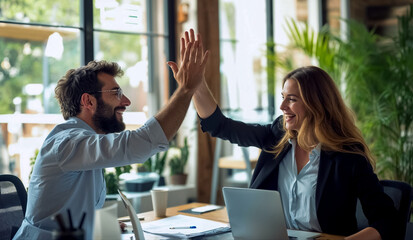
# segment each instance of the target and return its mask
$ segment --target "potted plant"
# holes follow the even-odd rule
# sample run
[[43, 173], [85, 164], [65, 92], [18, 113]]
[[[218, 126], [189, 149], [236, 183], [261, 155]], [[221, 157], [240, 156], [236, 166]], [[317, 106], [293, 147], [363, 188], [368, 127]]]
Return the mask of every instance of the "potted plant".
[[[169, 161], [170, 170], [171, 176], [170, 180], [172, 185], [185, 185], [186, 183], [187, 175], [184, 171], [184, 169], [188, 160], [189, 154], [189, 148], [187, 140], [185, 137], [184, 142], [184, 146], [176, 149], [179, 151], [175, 151], [175, 153], [176, 154], [170, 154], [172, 155]], [[173, 153], [173, 149], [172, 147], [171, 152]]]
[[155, 155], [155, 159], [153, 167], [153, 171], [157, 173], [159, 176], [158, 186], [162, 186], [166, 185], [165, 181], [165, 177], [163, 176], [164, 166], [165, 168], [166, 159], [168, 154], [168, 150], [162, 153], [158, 153]]
[[120, 176], [123, 173], [129, 173], [132, 168], [130, 165], [126, 165], [128, 166], [116, 167], [115, 168], [115, 172], [109, 172], [105, 170], [107, 169], [103, 169], [104, 175], [104, 176], [106, 183], [107, 194], [116, 194], [118, 193]]
[[159, 175], [159, 179], [157, 185], [158, 186], [165, 186], [165, 176], [164, 178], [163, 173], [165, 166], [165, 164], [168, 153], [169, 150], [168, 150], [164, 152], [159, 152], [154, 156], [150, 158], [138, 168], [139, 173], [140, 172], [154, 172]]

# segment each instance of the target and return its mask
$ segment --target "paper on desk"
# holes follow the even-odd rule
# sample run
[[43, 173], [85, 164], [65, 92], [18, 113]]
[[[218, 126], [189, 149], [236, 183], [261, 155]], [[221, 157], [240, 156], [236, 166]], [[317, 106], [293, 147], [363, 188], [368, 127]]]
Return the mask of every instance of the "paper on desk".
[[[211, 235], [215, 234], [228, 232], [231, 230], [228, 224], [223, 223], [189, 216], [181, 215], [177, 215], [175, 216], [166, 218], [159, 220], [146, 223], [142, 223], [142, 227], [144, 231], [152, 234], [156, 234], [166, 236], [184, 238], [189, 238], [193, 237]], [[175, 226], [196, 226], [196, 229], [169, 229]]]
[[208, 205], [204, 206], [190, 209], [194, 212], [196, 212], [203, 213], [215, 210], [222, 208], [223, 208], [222, 206], [212, 205]]
[[178, 211], [181, 212], [193, 214], [199, 215], [205, 213], [219, 209], [223, 208], [223, 206], [211, 205], [207, 205], [205, 206], [193, 208], [182, 210]]

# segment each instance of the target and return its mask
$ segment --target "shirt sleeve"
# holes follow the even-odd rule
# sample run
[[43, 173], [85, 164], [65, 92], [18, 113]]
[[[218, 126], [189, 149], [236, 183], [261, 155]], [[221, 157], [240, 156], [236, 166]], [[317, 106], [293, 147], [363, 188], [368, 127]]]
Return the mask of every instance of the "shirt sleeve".
[[92, 131], [79, 128], [64, 131], [61, 135], [65, 135], [56, 139], [56, 143], [58, 147], [54, 148], [58, 157], [59, 164], [60, 168], [64, 171], [89, 170], [101, 168], [114, 167], [128, 165], [135, 163], [142, 163], [158, 152], [164, 151], [168, 149], [169, 143], [158, 121], [152, 116], [143, 126], [135, 130], [126, 130], [119, 133], [101, 134], [97, 134]]

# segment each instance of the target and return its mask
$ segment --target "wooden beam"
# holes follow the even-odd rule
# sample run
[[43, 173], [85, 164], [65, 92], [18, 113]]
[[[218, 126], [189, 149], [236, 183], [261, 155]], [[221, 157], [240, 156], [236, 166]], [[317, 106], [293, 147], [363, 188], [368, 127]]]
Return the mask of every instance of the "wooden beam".
[[[242, 158], [240, 158], [232, 156], [227, 156], [225, 157], [221, 157], [219, 160], [218, 166], [219, 168], [230, 169], [245, 169], [247, 168], [245, 160]], [[258, 161], [258, 157], [256, 158], [250, 159], [251, 167], [251, 169], [254, 169]]]
[[79, 36], [79, 30], [75, 29], [69, 29], [53, 27], [34, 26], [30, 25], [14, 24], [4, 23], [0, 23], [0, 37], [8, 38], [13, 39], [17, 39], [31, 41], [37, 41], [44, 42], [48, 40], [48, 38], [52, 33], [57, 32], [64, 38], [74, 38]]
[[[198, 32], [202, 35], [205, 48], [209, 50], [210, 52], [206, 70], [206, 80], [215, 99], [219, 102], [220, 100], [220, 61], [219, 38], [219, 7], [218, 0], [197, 0], [198, 26]], [[198, 157], [197, 180], [197, 192], [199, 202], [209, 202], [210, 198], [211, 185], [213, 161], [215, 146], [215, 139], [211, 137], [206, 133], [202, 133], [198, 123]]]

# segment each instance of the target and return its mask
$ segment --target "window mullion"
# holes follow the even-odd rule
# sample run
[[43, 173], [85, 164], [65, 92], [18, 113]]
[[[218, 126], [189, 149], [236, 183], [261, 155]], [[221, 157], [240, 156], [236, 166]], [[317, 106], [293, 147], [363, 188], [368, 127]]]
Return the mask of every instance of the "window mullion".
[[94, 47], [93, 24], [93, 1], [87, 0], [81, 0], [80, 3], [80, 20], [82, 28], [83, 28], [81, 32], [81, 39], [82, 37], [81, 43], [82, 65], [85, 65], [90, 61], [94, 60]]
[[[176, 54], [176, 41], [175, 37], [176, 33], [175, 26], [176, 17], [175, 6], [175, 0], [164, 0], [166, 8], [166, 12], [167, 10], [165, 21], [166, 21], [165, 25], [167, 28], [168, 37], [166, 50], [167, 48], [167, 57], [168, 61], [175, 61], [175, 63], [177, 59]], [[177, 87], [177, 84], [173, 76], [173, 74], [171, 70], [169, 72], [169, 96], [172, 96]]]
[[274, 26], [273, 0], [266, 0], [266, 22], [267, 26], [266, 30], [267, 34], [267, 77], [268, 97], [268, 115], [270, 122], [275, 114], [275, 62], [274, 58], [275, 54], [275, 49]]
[[[154, 56], [154, 48], [153, 50], [154, 42], [153, 44], [154, 39], [151, 34], [147, 36], [148, 46], [148, 93], [154, 93], [154, 82], [153, 78], [154, 74], [153, 75], [154, 68], [153, 66], [154, 62], [153, 60]], [[147, 32], [151, 33], [154, 31], [153, 26], [153, 9], [152, 1], [150, 0], [146, 0], [147, 20]]]

